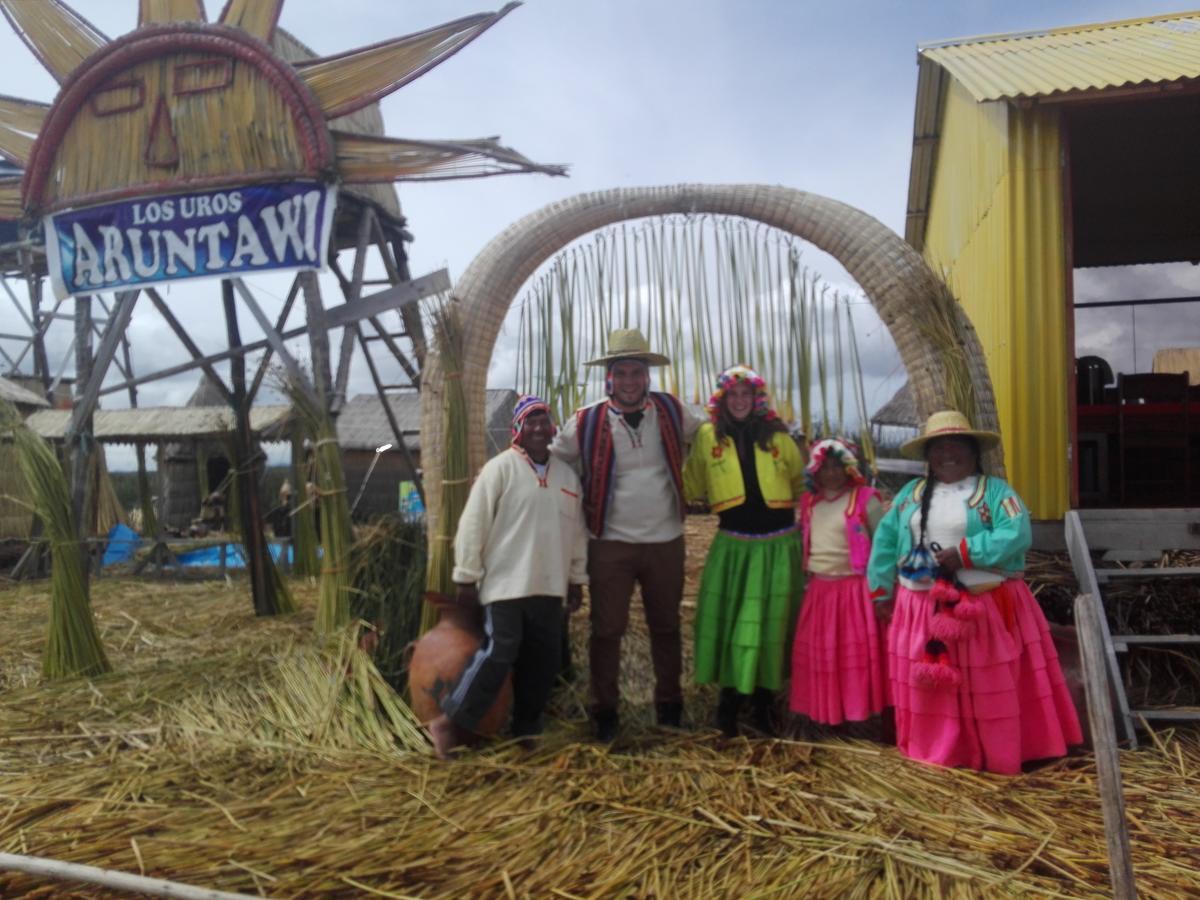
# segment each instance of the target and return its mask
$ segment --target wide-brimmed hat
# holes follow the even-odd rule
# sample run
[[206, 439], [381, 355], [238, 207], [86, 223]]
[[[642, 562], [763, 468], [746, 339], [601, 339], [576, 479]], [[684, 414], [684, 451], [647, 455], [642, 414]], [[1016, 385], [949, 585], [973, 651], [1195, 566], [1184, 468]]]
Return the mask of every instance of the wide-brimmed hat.
[[651, 351], [647, 340], [639, 329], [616, 329], [609, 333], [608, 344], [608, 352], [603, 356], [587, 361], [585, 365], [606, 367], [611, 363], [621, 359], [629, 359], [640, 360], [651, 366], [662, 366], [671, 364], [669, 358], [661, 354]]
[[917, 460], [924, 459], [925, 448], [929, 441], [942, 437], [960, 436], [974, 438], [978, 443], [981, 451], [987, 450], [999, 444], [1001, 439], [998, 433], [974, 429], [965, 415], [957, 410], [941, 410], [930, 415], [925, 424], [921, 435], [903, 444], [900, 448], [901, 455], [907, 458]]

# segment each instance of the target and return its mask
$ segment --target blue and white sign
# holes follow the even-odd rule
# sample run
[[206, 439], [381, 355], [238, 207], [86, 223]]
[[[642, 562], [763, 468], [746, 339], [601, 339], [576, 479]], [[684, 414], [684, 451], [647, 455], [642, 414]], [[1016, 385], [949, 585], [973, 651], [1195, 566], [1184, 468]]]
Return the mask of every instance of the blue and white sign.
[[56, 297], [62, 297], [205, 277], [233, 277], [264, 271], [322, 269], [326, 256], [336, 198], [336, 186], [313, 181], [298, 181], [140, 198], [51, 214], [44, 220], [49, 267]]

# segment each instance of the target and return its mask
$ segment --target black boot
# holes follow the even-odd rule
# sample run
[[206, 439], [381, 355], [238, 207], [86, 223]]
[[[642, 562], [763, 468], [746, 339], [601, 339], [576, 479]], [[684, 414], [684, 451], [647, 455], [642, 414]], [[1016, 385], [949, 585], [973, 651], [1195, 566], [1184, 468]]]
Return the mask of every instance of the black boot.
[[617, 735], [619, 720], [617, 709], [596, 709], [593, 714], [595, 726], [595, 739], [602, 743], [611, 743]]
[[675, 728], [680, 728], [681, 724], [682, 710], [683, 706], [681, 702], [663, 702], [656, 704], [656, 719], [659, 726]]
[[738, 736], [738, 716], [744, 697], [735, 688], [721, 688], [716, 716], [717, 726], [725, 738], [733, 738]]
[[775, 697], [773, 692], [764, 688], [756, 688], [753, 697], [753, 716], [755, 728], [765, 736], [772, 737], [776, 736], [773, 712]]

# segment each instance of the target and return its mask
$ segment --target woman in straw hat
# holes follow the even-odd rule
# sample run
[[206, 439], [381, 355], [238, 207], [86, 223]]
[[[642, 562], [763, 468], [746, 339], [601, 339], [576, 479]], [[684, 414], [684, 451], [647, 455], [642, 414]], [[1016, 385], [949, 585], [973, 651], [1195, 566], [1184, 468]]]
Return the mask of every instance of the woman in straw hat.
[[695, 621], [695, 681], [721, 685], [716, 724], [727, 738], [737, 735], [739, 710], [746, 696], [753, 696], [756, 728], [771, 732], [770, 711], [784, 676], [791, 633], [802, 588], [802, 571], [794, 508], [803, 484], [803, 462], [798, 446], [769, 404], [765, 381], [748, 366], [739, 365], [722, 372], [707, 406], [710, 421], [700, 428], [684, 469], [684, 491], [690, 503], [706, 502], [719, 517], [719, 530], [710, 547], [700, 584]]
[[901, 490], [876, 532], [867, 575], [873, 598], [893, 614], [888, 637], [889, 681], [896, 714], [897, 747], [907, 756], [925, 762], [1016, 775], [1025, 761], [1060, 756], [1083, 738], [1045, 618], [1022, 577], [1031, 532], [1029, 511], [1005, 480], [982, 473], [980, 454], [1000, 442], [997, 434], [972, 428], [964, 414], [944, 410], [929, 417], [920, 436], [901, 447], [903, 456], [927, 461], [927, 477], [912, 481]]

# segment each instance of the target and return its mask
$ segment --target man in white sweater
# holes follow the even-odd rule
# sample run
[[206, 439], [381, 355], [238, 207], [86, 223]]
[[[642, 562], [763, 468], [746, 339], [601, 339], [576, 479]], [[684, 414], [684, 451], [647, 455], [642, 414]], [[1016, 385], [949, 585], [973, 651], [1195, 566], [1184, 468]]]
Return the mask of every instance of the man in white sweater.
[[547, 404], [536, 397], [522, 396], [514, 409], [512, 446], [486, 463], [476, 479], [459, 522], [455, 543], [457, 603], [466, 606], [482, 606], [484, 641], [451, 691], [441, 701], [442, 714], [428, 725], [437, 755], [444, 758], [473, 731], [498, 695], [510, 671], [514, 676], [513, 736], [532, 737], [542, 731], [542, 714], [560, 667], [564, 596], [569, 612], [578, 610], [588, 578], [586, 564], [587, 543], [579, 478], [568, 464], [551, 460], [549, 445], [556, 431]]

